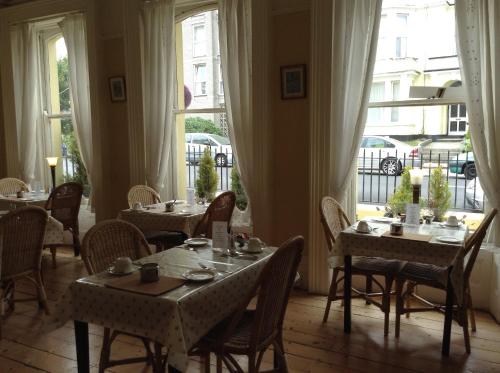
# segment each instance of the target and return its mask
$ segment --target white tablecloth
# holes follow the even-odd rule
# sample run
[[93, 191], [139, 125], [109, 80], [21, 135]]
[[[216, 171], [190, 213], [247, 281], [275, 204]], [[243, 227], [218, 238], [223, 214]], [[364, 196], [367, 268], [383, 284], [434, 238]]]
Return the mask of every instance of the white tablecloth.
[[[427, 224], [422, 224], [418, 226], [404, 226], [404, 231], [425, 235], [431, 235], [432, 239], [428, 242], [382, 236], [382, 234], [389, 230], [389, 224], [369, 222], [371, 226], [375, 228], [371, 233], [357, 233], [351, 226], [339, 234], [331, 256], [339, 258], [339, 263], [345, 255], [380, 257], [388, 259], [396, 259], [431, 264], [444, 267], [453, 266], [450, 277], [458, 303], [462, 302], [463, 293], [464, 241], [468, 234], [468, 228], [465, 224], [457, 228], [444, 228], [439, 223]], [[450, 244], [439, 242], [436, 238], [442, 236], [450, 236], [461, 240], [456, 244]], [[443, 279], [445, 286], [447, 279]]]
[[38, 206], [44, 208], [47, 201], [50, 195], [46, 193], [37, 193], [31, 192], [24, 194], [24, 198], [17, 198], [16, 195], [4, 196], [0, 196], [0, 210], [10, 210], [12, 205], [14, 205], [17, 207], [31, 205]]
[[143, 258], [142, 262], [156, 262], [160, 264], [160, 274], [180, 278], [184, 272], [190, 269], [199, 269], [199, 261], [210, 267], [214, 267], [221, 272], [216, 280], [206, 283], [187, 283], [180, 287], [160, 296], [148, 296], [104, 287], [111, 275], [103, 273], [78, 280], [71, 285], [60, 301], [53, 315], [43, 329], [49, 331], [62, 326], [69, 320], [78, 320], [122, 331], [144, 336], [162, 344], [168, 349], [168, 363], [184, 372], [188, 363], [188, 351], [204, 335], [219, 322], [231, 314], [252, 288], [262, 268], [276, 248], [266, 248], [257, 260], [252, 260], [223, 257], [209, 247], [199, 249], [195, 252], [180, 248], [175, 248]]
[[187, 205], [176, 205], [174, 213], [169, 213], [165, 212], [165, 205], [161, 203], [156, 205], [149, 206], [148, 209], [137, 210], [129, 209], [121, 211], [118, 215], [118, 219], [124, 220], [133, 224], [139, 228], [142, 232], [151, 231], [180, 231], [185, 233], [191, 238], [198, 223], [201, 219], [206, 210], [206, 206], [195, 205], [191, 206]]

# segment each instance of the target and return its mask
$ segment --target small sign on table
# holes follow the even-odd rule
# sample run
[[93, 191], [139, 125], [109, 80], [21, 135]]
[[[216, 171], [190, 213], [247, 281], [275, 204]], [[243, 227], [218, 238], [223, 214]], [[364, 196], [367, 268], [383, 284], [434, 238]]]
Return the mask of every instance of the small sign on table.
[[406, 205], [406, 224], [413, 225], [419, 225], [420, 223], [420, 206], [421, 205], [417, 204], [410, 203]]
[[228, 237], [228, 223], [226, 222], [214, 221], [212, 224], [212, 247], [215, 248], [227, 249]]

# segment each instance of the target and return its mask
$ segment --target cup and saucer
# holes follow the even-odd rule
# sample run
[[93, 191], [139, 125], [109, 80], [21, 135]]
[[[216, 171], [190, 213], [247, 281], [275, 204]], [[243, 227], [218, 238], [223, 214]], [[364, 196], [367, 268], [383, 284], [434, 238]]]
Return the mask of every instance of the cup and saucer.
[[462, 223], [460, 222], [456, 216], [452, 215], [450, 215], [445, 222], [441, 223], [440, 225], [447, 228], [456, 228], [460, 227]]
[[112, 265], [108, 268], [107, 272], [110, 274], [117, 276], [122, 276], [127, 275], [133, 272], [137, 269], [137, 266], [133, 264], [131, 258], [129, 257], [118, 257]]
[[373, 229], [368, 223], [366, 220], [360, 220], [354, 228], [354, 229], [357, 233], [361, 233], [366, 234], [370, 233], [374, 230]]
[[265, 245], [259, 238], [255, 237], [251, 237], [248, 241], [246, 245], [240, 248], [239, 250], [246, 253], [257, 254], [262, 253], [263, 249]]

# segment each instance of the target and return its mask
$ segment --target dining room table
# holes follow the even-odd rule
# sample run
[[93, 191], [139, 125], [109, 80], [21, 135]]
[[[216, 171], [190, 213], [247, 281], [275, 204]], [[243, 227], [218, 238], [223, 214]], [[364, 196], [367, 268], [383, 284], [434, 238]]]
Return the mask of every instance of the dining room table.
[[0, 210], [11, 210], [19, 207], [31, 205], [40, 207], [45, 208], [47, 200], [49, 199], [50, 194], [43, 192], [25, 192], [23, 197], [19, 198], [16, 194], [2, 195], [0, 193]]
[[182, 202], [174, 204], [174, 211], [165, 211], [165, 203], [159, 203], [150, 205], [135, 209], [132, 208], [123, 210], [119, 212], [117, 218], [131, 223], [144, 232], [153, 231], [176, 231], [185, 233], [188, 237], [192, 237], [198, 223], [202, 218], [207, 208], [206, 205], [193, 204], [193, 205]]
[[445, 321], [443, 335], [442, 352], [445, 356], [449, 355], [453, 304], [455, 298], [460, 305], [463, 301], [463, 275], [465, 251], [464, 247], [469, 231], [467, 225], [461, 223], [455, 227], [449, 226], [445, 223], [432, 222], [431, 224], [421, 224], [417, 225], [403, 224], [403, 235], [398, 236], [390, 234], [390, 223], [397, 221], [394, 219], [374, 217], [365, 219], [369, 224], [369, 232], [358, 232], [356, 224], [348, 227], [340, 233], [338, 238], [330, 255], [336, 262], [341, 264], [343, 259], [345, 273], [344, 284], [344, 333], [351, 333], [351, 290], [352, 282], [352, 256], [359, 256], [375, 257], [431, 264], [447, 268], [447, 278], [441, 279], [446, 286]]
[[[78, 373], [89, 372], [89, 352], [88, 323], [142, 336], [160, 344], [167, 350], [167, 363], [170, 371], [186, 371], [188, 364], [188, 354], [191, 348], [212, 328], [235, 311], [251, 290], [265, 264], [277, 248], [267, 246], [258, 254], [235, 254], [231, 256], [218, 249], [212, 248], [211, 241], [207, 239], [208, 243], [205, 247], [192, 248], [185, 245], [154, 254], [143, 258], [133, 264], [158, 263], [160, 279], [183, 280], [180, 285], [161, 294], [145, 294], [126, 287], [116, 287], [116, 281], [122, 281], [107, 271], [76, 280], [69, 287], [59, 302], [52, 315], [43, 328], [45, 332], [61, 327], [70, 320], [74, 320]], [[215, 276], [211, 281], [198, 282], [186, 279], [188, 271], [198, 270], [201, 268], [209, 268]], [[139, 275], [135, 271], [130, 276]], [[130, 281], [140, 281], [130, 277]]]

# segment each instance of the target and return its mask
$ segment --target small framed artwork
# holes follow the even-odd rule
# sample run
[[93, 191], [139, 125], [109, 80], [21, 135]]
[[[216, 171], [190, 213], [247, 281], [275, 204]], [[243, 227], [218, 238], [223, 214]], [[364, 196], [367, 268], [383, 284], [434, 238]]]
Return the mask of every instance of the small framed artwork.
[[114, 102], [126, 101], [126, 95], [125, 80], [124, 76], [115, 76], [109, 78], [109, 82], [110, 92], [111, 101]]
[[281, 95], [282, 99], [291, 99], [306, 98], [306, 65], [304, 64], [299, 65], [285, 66], [281, 67]]

